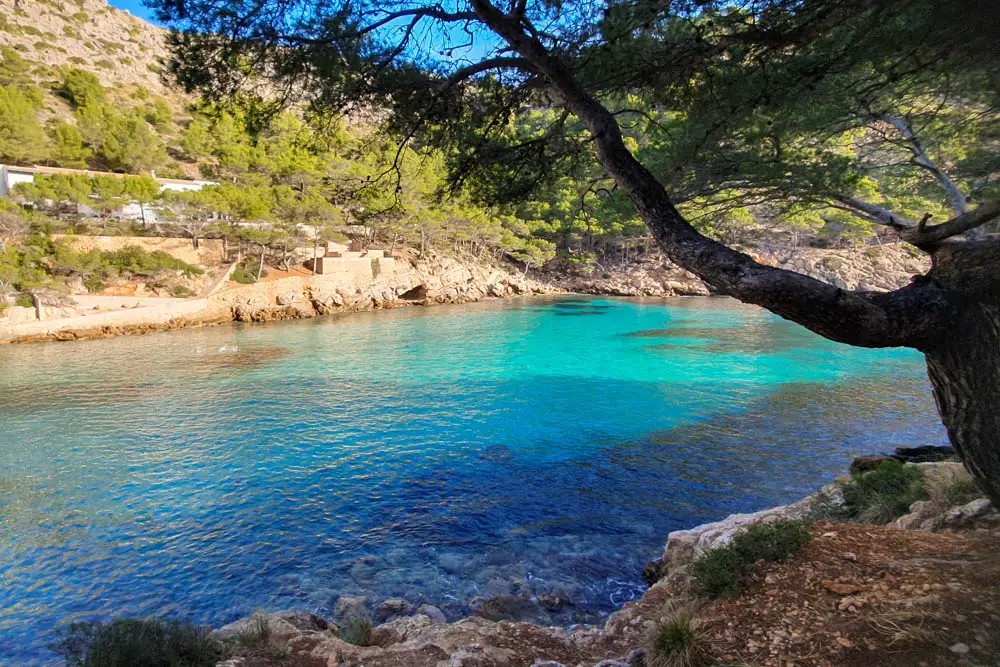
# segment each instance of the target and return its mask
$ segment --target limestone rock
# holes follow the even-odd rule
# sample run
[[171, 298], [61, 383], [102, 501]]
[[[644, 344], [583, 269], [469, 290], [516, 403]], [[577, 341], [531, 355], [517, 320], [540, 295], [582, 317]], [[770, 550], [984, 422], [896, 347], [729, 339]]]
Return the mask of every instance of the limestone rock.
[[379, 604], [375, 609], [374, 618], [376, 622], [382, 622], [398, 616], [406, 616], [412, 613], [414, 609], [414, 605], [405, 600], [396, 598], [397, 599], [388, 599]]
[[428, 617], [433, 623], [447, 623], [447, 619], [444, 613], [438, 607], [427, 604], [422, 604], [417, 608], [417, 613]]

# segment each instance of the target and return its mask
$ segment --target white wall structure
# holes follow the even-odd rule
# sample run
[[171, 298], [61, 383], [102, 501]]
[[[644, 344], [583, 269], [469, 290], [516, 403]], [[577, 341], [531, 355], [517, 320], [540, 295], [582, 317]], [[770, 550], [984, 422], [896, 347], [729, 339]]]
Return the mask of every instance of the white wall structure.
[[[127, 174], [37, 166], [26, 166], [0, 165], [0, 197], [10, 197], [12, 188], [19, 183], [32, 183], [37, 175], [80, 175], [88, 177], [109, 176], [124, 178]], [[217, 182], [197, 180], [188, 180], [164, 178], [156, 178], [153, 173], [154, 180], [159, 184], [161, 192], [168, 190], [175, 191], [196, 191], [208, 186], [216, 186]]]

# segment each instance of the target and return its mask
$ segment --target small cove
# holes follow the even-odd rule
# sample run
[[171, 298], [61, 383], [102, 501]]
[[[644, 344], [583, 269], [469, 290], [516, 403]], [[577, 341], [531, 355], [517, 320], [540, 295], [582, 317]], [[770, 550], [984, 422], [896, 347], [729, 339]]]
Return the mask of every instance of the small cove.
[[177, 615], [216, 626], [262, 609], [298, 608], [329, 614], [338, 595], [367, 595], [372, 602], [394, 597], [437, 605], [452, 619], [466, 614], [476, 599], [498, 595], [565, 595], [574, 603], [551, 612], [553, 623], [595, 622], [642, 591], [641, 564], [658, 554], [669, 531], [799, 498], [845, 470], [851, 456], [902, 446], [944, 443], [919, 353], [903, 350], [864, 350], [833, 344], [770, 314], [724, 299], [620, 300], [556, 297], [358, 314], [271, 325], [238, 325], [96, 341], [0, 347], [0, 662], [45, 662], [52, 629], [64, 621], [123, 615]]

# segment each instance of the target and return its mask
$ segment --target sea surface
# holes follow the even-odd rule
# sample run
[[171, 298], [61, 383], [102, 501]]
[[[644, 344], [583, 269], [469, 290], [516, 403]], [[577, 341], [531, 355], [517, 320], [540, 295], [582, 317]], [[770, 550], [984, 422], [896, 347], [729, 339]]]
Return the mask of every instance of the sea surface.
[[719, 297], [640, 301], [553, 297], [336, 316], [266, 325], [236, 325], [93, 341], [0, 347], [0, 664], [44, 664], [55, 660], [47, 648], [60, 625], [121, 615], [180, 617], [217, 626], [257, 611], [293, 608], [331, 615], [339, 596], [364, 595], [372, 605], [390, 597], [437, 605], [451, 618], [461, 617], [486, 596], [512, 595], [572, 601], [550, 609], [552, 623], [596, 622], [642, 592], [642, 564], [659, 555], [669, 531], [798, 499], [845, 471], [851, 456], [947, 441], [933, 405], [921, 355], [908, 349], [866, 350], [834, 344], [765, 312]]

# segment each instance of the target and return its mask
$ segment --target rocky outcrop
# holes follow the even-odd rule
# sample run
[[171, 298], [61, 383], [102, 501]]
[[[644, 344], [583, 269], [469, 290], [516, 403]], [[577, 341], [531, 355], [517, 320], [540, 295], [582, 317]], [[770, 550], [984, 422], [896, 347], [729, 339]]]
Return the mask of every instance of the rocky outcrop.
[[893, 523], [894, 527], [910, 530], [922, 530], [931, 531], [967, 528], [982, 523], [1000, 524], [1000, 515], [987, 498], [980, 498], [959, 506], [942, 506], [930, 501], [918, 501], [911, 506], [909, 513], [899, 518]]
[[[890, 291], [908, 284], [914, 275], [926, 272], [930, 268], [927, 258], [911, 251], [907, 245], [901, 243], [850, 249], [784, 248], [766, 245], [743, 250], [765, 264], [795, 271], [850, 290]], [[696, 276], [673, 264], [660, 253], [649, 253], [623, 267], [594, 268], [584, 272], [575, 272], [559, 266], [545, 276], [554, 285], [571, 292], [625, 296], [663, 296], [708, 295], [711, 289]]]
[[733, 514], [720, 521], [697, 526], [691, 529], [671, 532], [668, 536], [662, 557], [646, 567], [658, 579], [666, 578], [675, 581], [683, 581], [687, 576], [688, 569], [693, 562], [710, 550], [729, 544], [737, 533], [753, 524], [784, 520], [803, 519], [818, 507], [836, 508], [844, 506], [844, 497], [840, 484], [834, 483], [826, 486], [817, 493], [809, 496], [793, 504], [766, 509], [755, 513]]
[[[75, 340], [137, 334], [236, 321], [259, 322], [305, 318], [334, 313], [366, 311], [404, 306], [472, 302], [486, 299], [555, 292], [554, 288], [538, 283], [500, 265], [481, 264], [448, 256], [433, 254], [425, 259], [405, 258], [396, 261], [394, 271], [370, 280], [346, 280], [341, 276], [289, 277], [218, 291], [201, 300], [173, 300], [158, 307], [145, 307], [45, 321], [16, 322], [6, 317], [0, 327], [0, 343]], [[22, 309], [7, 308], [16, 314]]]
[[212, 300], [231, 308], [234, 320], [249, 322], [295, 319], [342, 312], [355, 312], [404, 306], [471, 302], [487, 299], [554, 292], [553, 288], [525, 278], [519, 273], [498, 265], [479, 264], [444, 255], [432, 254], [425, 259], [403, 258], [396, 261], [396, 268], [391, 275], [383, 275], [368, 281], [346, 281], [332, 276], [292, 277], [227, 290], [212, 296]]

